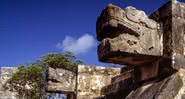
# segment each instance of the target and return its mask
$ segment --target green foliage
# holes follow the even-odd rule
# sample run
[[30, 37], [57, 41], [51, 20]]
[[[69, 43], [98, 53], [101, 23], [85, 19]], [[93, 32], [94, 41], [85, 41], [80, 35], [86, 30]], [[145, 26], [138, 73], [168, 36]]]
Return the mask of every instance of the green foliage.
[[77, 71], [77, 65], [83, 63], [83, 62], [79, 60], [75, 57], [73, 53], [69, 52], [65, 52], [67, 53], [62, 54], [64, 53], [49, 54], [43, 57], [42, 58], [42, 62], [46, 64], [51, 67], [56, 68], [61, 68], [75, 72]]
[[18, 67], [18, 69], [14, 75], [13, 73], [13, 75], [3, 86], [4, 89], [17, 92], [17, 95], [18, 99], [23, 99], [21, 98], [28, 99], [42, 99], [42, 98], [44, 94], [45, 83], [44, 74], [44, 68], [35, 64], [30, 65], [32, 66], [22, 66]]
[[77, 71], [77, 65], [82, 63], [82, 61], [78, 60], [74, 55], [74, 54], [70, 52], [65, 52], [67, 53], [62, 54], [64, 53], [49, 54], [41, 58], [41, 61], [37, 61], [33, 63], [27, 63], [26, 65], [18, 67], [17, 71], [12, 76], [3, 86], [4, 89], [7, 90], [17, 92], [17, 95], [18, 99], [43, 99], [43, 96], [45, 96], [45, 77], [46, 65], [47, 65], [54, 68], [61, 68], [66, 69], [72, 71], [76, 73]]

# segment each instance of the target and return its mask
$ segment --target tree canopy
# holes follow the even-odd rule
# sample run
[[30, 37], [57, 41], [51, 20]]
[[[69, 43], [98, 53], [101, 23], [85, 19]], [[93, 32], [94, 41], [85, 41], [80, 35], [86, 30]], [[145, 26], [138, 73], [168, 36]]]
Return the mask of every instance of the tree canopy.
[[61, 53], [49, 54], [42, 57], [42, 61], [45, 65], [46, 64], [51, 67], [56, 68], [61, 68], [75, 72], [77, 71], [77, 66], [78, 64], [82, 64], [83, 62], [75, 57], [73, 53], [69, 52], [65, 52], [67, 53]]
[[41, 99], [41, 98], [44, 94], [45, 81], [44, 76], [45, 75], [44, 72], [44, 68], [41, 66], [39, 66], [35, 64], [28, 66], [22, 66], [18, 67], [17, 71], [13, 74], [13, 76], [9, 79], [8, 80], [3, 86], [3, 88], [5, 88], [7, 90], [13, 91], [17, 92], [17, 95], [18, 99], [23, 99], [21, 98], [28, 99]]
[[69, 52], [65, 52], [67, 53], [60, 53], [50, 54], [43, 56], [40, 60], [27, 65], [19, 66], [17, 70], [13, 75], [3, 86], [3, 89], [12, 91], [17, 92], [17, 95], [18, 99], [23, 99], [21, 98], [28, 99], [42, 99], [45, 94], [46, 78], [45, 80], [46, 74], [46, 67], [49, 66], [55, 68], [61, 68], [69, 70], [76, 73], [77, 72], [78, 64], [79, 64], [83, 63], [75, 57], [73, 53]]

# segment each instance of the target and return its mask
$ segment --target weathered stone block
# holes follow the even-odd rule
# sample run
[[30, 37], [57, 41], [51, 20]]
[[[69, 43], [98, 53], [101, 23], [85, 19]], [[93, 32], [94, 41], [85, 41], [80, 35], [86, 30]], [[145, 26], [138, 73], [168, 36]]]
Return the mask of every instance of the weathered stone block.
[[75, 73], [61, 68], [54, 68], [48, 67], [48, 73], [47, 71], [48, 75], [47, 73], [48, 77], [47, 79], [48, 83], [47, 90], [50, 91], [64, 91], [68, 92], [66, 91], [72, 92], [77, 90], [75, 90], [76, 86], [76, 77], [77, 77]]
[[120, 68], [115, 68], [101, 67], [89, 66], [79, 65], [78, 68], [78, 98], [81, 99], [92, 99], [96, 97], [101, 95], [101, 89], [102, 87], [107, 85], [110, 84], [111, 80], [111, 78], [117, 75], [119, 75], [120, 71]]
[[98, 56], [100, 61], [105, 62], [128, 65], [140, 65], [146, 63], [151, 62], [157, 59], [158, 59], [159, 56], [162, 55], [159, 44], [158, 43], [160, 42], [156, 42], [154, 38], [150, 37], [142, 38], [142, 40], [137, 39], [136, 37], [131, 35], [126, 34], [122, 34], [117, 37], [112, 39], [108, 38], [103, 40], [101, 44], [98, 47]]
[[[143, 34], [143, 32], [146, 33], [151, 33], [152, 30], [156, 31], [158, 27], [158, 24], [154, 21], [148, 18], [148, 16], [142, 11], [136, 9], [136, 8], [129, 6], [131, 7], [128, 7], [124, 10], [117, 6], [110, 4], [102, 11], [102, 12], [100, 16], [97, 21], [97, 39], [100, 41], [104, 39], [105, 38], [113, 38], [121, 34], [125, 33], [129, 33], [129, 34], [137, 36], [137, 37]], [[146, 30], [146, 32], [143, 31]]]
[[[109, 5], [103, 10], [100, 16], [97, 21], [97, 39], [101, 42], [98, 48], [98, 52], [99, 60], [103, 62], [120, 64], [129, 65], [121, 70], [121, 75], [112, 78], [112, 83], [102, 89], [102, 94], [105, 94], [105, 99], [124, 99], [126, 98], [119, 93], [125, 93], [125, 89], [128, 89], [132, 86], [131, 90], [133, 90], [127, 97], [126, 99], [180, 99], [184, 97], [184, 93], [185, 89], [184, 85], [184, 69], [179, 68], [185, 68], [184, 64], [185, 64], [185, 25], [185, 3], [182, 3], [175, 0], [171, 0], [149, 16], [150, 17], [146, 16], [144, 12], [138, 10], [132, 7], [128, 7], [123, 10], [117, 6]], [[126, 79], [124, 79], [124, 73], [133, 69], [131, 76], [132, 83], [125, 85]]]
[[131, 77], [133, 73], [132, 72], [134, 71], [128, 71], [126, 72], [112, 78], [111, 81], [111, 83], [114, 83], [119, 82], [126, 79], [131, 78]]
[[103, 95], [106, 95], [111, 93], [115, 93], [119, 91], [124, 91], [122, 92], [126, 91], [131, 90], [134, 86], [132, 79], [133, 78], [127, 78], [127, 79], [119, 81], [119, 82], [112, 83], [108, 85], [103, 87], [101, 91], [102, 96]]
[[179, 70], [177, 73], [176, 73], [170, 76], [159, 82], [155, 82], [150, 84], [144, 85], [140, 87], [135, 90], [134, 90], [128, 95], [126, 99], [182, 99], [180, 98], [184, 95], [183, 92], [185, 83], [184, 85], [184, 83], [185, 79], [184, 81], [184, 76], [185, 72], [184, 69]]
[[133, 76], [134, 79], [133, 79], [135, 83], [145, 82], [145, 81], [153, 79], [158, 77], [159, 63], [160, 62], [153, 62], [155, 63], [148, 64], [141, 66], [137, 67], [139, 66], [134, 67], [134, 76], [133, 74], [134, 78]]
[[[158, 23], [151, 19], [149, 19], [147, 15], [142, 11], [136, 9], [136, 8], [132, 7], [128, 7], [124, 10], [116, 6], [112, 5], [108, 5], [102, 12], [97, 22], [97, 39], [103, 42], [98, 46], [98, 50], [99, 60], [103, 62], [110, 62], [118, 64], [129, 64], [133, 65], [142, 63], [147, 61], [147, 60], [151, 56], [153, 57], [162, 55], [162, 38], [160, 33], [159, 32], [159, 27]], [[146, 56], [148, 57], [143, 57]]]
[[185, 4], [180, 2], [174, 1], [170, 1], [161, 7], [156, 11], [150, 15], [150, 18], [154, 19], [155, 21], [160, 22], [161, 33], [163, 34], [163, 56], [172, 58], [171, 59], [171, 66], [176, 69], [183, 68], [184, 68], [184, 66], [180, 64], [184, 64], [185, 63], [184, 60], [185, 60], [184, 55], [185, 50], [184, 46], [185, 38], [184, 40], [185, 28], [185, 17]]

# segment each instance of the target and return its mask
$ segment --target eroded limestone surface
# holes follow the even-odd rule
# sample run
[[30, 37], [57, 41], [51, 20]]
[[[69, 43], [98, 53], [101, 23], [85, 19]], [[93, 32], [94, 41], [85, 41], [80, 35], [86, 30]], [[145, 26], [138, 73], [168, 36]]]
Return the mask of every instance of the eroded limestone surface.
[[101, 95], [101, 89], [102, 87], [107, 85], [111, 82], [111, 78], [117, 75], [119, 75], [120, 69], [118, 68], [99, 67], [91, 66], [85, 66], [81, 65], [80, 67], [79, 65], [78, 72], [78, 99], [92, 99], [96, 97]]
[[96, 66], [80, 65], [78, 65], [78, 69], [77, 73], [74, 73], [70, 71], [60, 68], [56, 68], [48, 67], [47, 78], [47, 84], [48, 82], [47, 88], [48, 96], [49, 94], [58, 93], [63, 93], [67, 95], [72, 94], [73, 94], [77, 95], [77, 99], [92, 99], [96, 97], [101, 95], [101, 89], [102, 87], [107, 85], [111, 82], [111, 78], [115, 76], [120, 74], [120, 68], [112, 68]]
[[128, 99], [184, 99], [185, 90], [184, 87], [185, 78], [184, 74], [185, 76], [185, 71], [184, 69], [180, 69], [178, 72], [163, 80], [159, 82], [156, 82], [141, 86], [141, 87], [136, 90], [134, 90], [125, 98]]
[[48, 75], [47, 79], [48, 83], [47, 90], [50, 91], [59, 91], [70, 92], [77, 91], [75, 90], [76, 86], [76, 74], [73, 72], [60, 68], [56, 68], [48, 67], [48, 72], [47, 76]]
[[96, 99], [159, 99], [185, 99], [184, 81], [185, 69], [185, 51], [184, 47], [185, 37], [185, 3], [182, 3], [175, 0], [171, 0], [155, 11], [151, 15], [147, 16], [144, 12], [137, 9], [133, 7], [128, 7], [124, 9], [124, 10], [116, 6], [110, 4], [103, 10], [100, 16], [97, 21], [97, 39], [101, 42], [98, 48], [98, 55], [100, 61], [109, 63], [122, 64], [126, 65], [126, 67], [122, 68], [120, 76], [113, 77], [112, 82], [108, 85], [102, 88], [102, 96]]
[[12, 78], [10, 77], [14, 74], [12, 73], [15, 73], [17, 68], [13, 67], [0, 67], [0, 99], [18, 99], [16, 97], [16, 93], [15, 92], [5, 91], [2, 86], [9, 78]]
[[[162, 36], [160, 33], [159, 29], [159, 24], [153, 20], [151, 19], [142, 11], [130, 6], [124, 9], [122, 9], [118, 7], [111, 4], [109, 4], [102, 12], [100, 16], [97, 21], [97, 39], [102, 43], [98, 46], [98, 50], [99, 60], [104, 62], [108, 62], [120, 64], [141, 64], [147, 61], [148, 60], [152, 60], [153, 56], [161, 56], [162, 54]], [[146, 55], [150, 55], [150, 57], [144, 56]], [[142, 58], [139, 54], [141, 54]]]

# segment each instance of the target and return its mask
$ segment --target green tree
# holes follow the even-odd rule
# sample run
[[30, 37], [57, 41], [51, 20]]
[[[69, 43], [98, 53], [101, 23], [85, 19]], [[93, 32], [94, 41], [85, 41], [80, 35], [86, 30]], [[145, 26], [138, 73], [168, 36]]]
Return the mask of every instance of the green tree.
[[[50, 67], [55, 68], [62, 68], [73, 72], [77, 75], [76, 76], [78, 75], [77, 70], [78, 72], [78, 64], [82, 64], [83, 62], [75, 57], [75, 55], [71, 52], [64, 52], [66, 53], [61, 53], [49, 54], [45, 56], [42, 57], [42, 62]], [[77, 92], [77, 76], [76, 79], [76, 86], [75, 90], [76, 88], [76, 94]]]
[[18, 99], [23, 99], [21, 98], [28, 99], [42, 99], [42, 97], [43, 97], [45, 93], [44, 89], [45, 89], [44, 69], [43, 67], [36, 64], [33, 64], [29, 66], [22, 66], [18, 67], [18, 68], [15, 74], [13, 74], [13, 75], [3, 86], [3, 87], [5, 90], [9, 90], [12, 91], [17, 92], [17, 95]]
[[73, 72], [77, 73], [77, 65], [82, 63], [82, 61], [77, 59], [74, 55], [74, 54], [70, 52], [65, 52], [67, 53], [62, 53], [50, 54], [43, 56], [40, 61], [37, 61], [33, 63], [29, 63], [23, 66], [18, 67], [17, 71], [16, 72], [3, 86], [5, 90], [9, 90], [12, 91], [17, 92], [17, 95], [18, 99], [23, 99], [21, 98], [28, 99], [42, 99], [45, 94], [45, 83], [46, 83], [45, 79], [46, 71], [46, 67], [49, 66], [55, 68], [61, 68], [69, 70]]
[[78, 64], [82, 64], [83, 62], [75, 57], [73, 53], [69, 52], [65, 52], [67, 53], [59, 53], [49, 54], [42, 57], [42, 62], [47, 65], [54, 68], [61, 68], [74, 72], [78, 71], [77, 70], [77, 68]]

